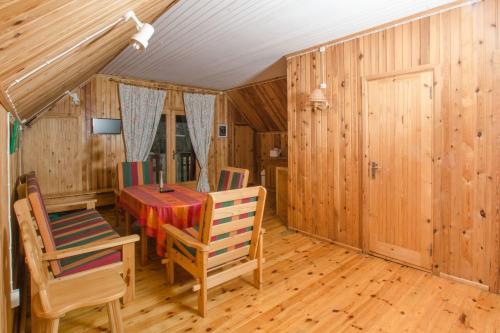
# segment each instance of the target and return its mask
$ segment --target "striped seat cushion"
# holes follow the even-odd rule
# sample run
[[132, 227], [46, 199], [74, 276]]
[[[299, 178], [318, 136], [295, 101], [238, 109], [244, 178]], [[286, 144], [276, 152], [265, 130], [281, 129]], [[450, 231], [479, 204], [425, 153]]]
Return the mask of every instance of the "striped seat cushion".
[[[120, 237], [96, 210], [91, 209], [72, 213], [62, 216], [51, 221], [50, 224], [57, 250], [62, 250], [90, 243], [96, 241]], [[62, 269], [61, 273], [53, 275], [60, 276], [64, 276], [109, 264], [120, 262], [122, 258], [121, 251], [117, 249], [109, 249], [85, 254], [59, 260]]]
[[222, 169], [220, 173], [219, 182], [218, 181], [217, 191], [222, 191], [234, 189], [239, 189], [243, 187], [243, 183], [245, 175], [242, 171], [242, 173], [236, 172], [230, 170]]
[[[40, 235], [46, 252], [52, 252], [56, 250], [56, 244], [53, 238], [49, 222], [50, 220], [46, 210], [45, 204], [41, 193], [39, 184], [35, 173], [32, 172], [26, 175], [26, 182], [28, 198], [33, 211]], [[55, 260], [50, 262], [51, 269], [55, 275], [62, 273], [62, 268], [57, 260]]]

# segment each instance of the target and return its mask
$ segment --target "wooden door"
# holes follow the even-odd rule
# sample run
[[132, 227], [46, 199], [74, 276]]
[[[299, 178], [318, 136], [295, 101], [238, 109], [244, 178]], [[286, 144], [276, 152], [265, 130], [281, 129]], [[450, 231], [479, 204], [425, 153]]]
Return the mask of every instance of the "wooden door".
[[252, 184], [254, 183], [255, 171], [255, 160], [254, 137], [254, 130], [250, 126], [242, 125], [234, 125], [234, 167], [249, 169], [249, 183]]
[[368, 80], [364, 82], [365, 114], [365, 160], [367, 168], [364, 183], [366, 199], [365, 205], [365, 248], [370, 252], [411, 264], [426, 269], [431, 269], [432, 247], [431, 193], [432, 115], [433, 74], [429, 71]]

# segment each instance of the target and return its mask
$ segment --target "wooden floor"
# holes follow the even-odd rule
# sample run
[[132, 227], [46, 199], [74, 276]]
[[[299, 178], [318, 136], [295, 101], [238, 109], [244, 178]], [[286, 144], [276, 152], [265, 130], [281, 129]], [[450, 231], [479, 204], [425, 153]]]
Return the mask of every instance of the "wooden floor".
[[[204, 320], [195, 313], [196, 294], [189, 290], [192, 283], [187, 275], [179, 271], [180, 283], [170, 287], [166, 287], [164, 269], [157, 258], [153, 258], [147, 267], [137, 267], [137, 299], [123, 310], [126, 332], [216, 332], [223, 331], [246, 332], [464, 332], [500, 332], [500, 295], [487, 293], [473, 287], [453, 282], [404, 266], [377, 258], [361, 254], [290, 231], [275, 217], [267, 217], [264, 224], [267, 231], [265, 238], [265, 255], [264, 288], [259, 293], [250, 283], [250, 273], [246, 278], [233, 280], [221, 286], [209, 290], [208, 316]], [[60, 332], [100, 332], [108, 330], [105, 307], [71, 312], [62, 319]]]

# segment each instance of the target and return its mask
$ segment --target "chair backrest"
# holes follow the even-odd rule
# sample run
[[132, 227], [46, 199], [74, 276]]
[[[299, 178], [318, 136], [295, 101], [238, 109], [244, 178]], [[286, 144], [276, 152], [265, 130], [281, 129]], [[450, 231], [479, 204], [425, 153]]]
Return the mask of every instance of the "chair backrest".
[[223, 167], [220, 172], [219, 178], [218, 180], [217, 191], [223, 191], [243, 188], [247, 187], [249, 175], [249, 170], [240, 168], [227, 167]]
[[24, 198], [19, 200], [14, 203], [14, 208], [19, 226], [26, 258], [25, 259], [30, 271], [32, 280], [35, 284], [36, 289], [40, 298], [40, 301], [43, 311], [50, 311], [50, 303], [46, 292], [49, 273], [46, 265], [43, 264], [42, 257], [42, 252], [39, 240], [36, 231], [33, 219], [30, 210], [28, 199]]
[[156, 184], [156, 181], [151, 161], [135, 161], [133, 162], [122, 162], [118, 163], [117, 178], [117, 182], [118, 190], [122, 190], [124, 188], [137, 185], [148, 184]]
[[208, 265], [209, 268], [218, 266], [242, 257], [248, 256], [253, 260], [256, 256], [258, 238], [260, 233], [266, 197], [266, 189], [261, 186], [247, 188], [209, 193], [206, 204], [206, 208], [203, 222], [200, 226], [199, 235], [200, 241], [210, 246]]
[[[52, 252], [56, 250], [56, 244], [52, 234], [49, 217], [45, 207], [45, 205], [38, 181], [35, 173], [33, 172], [26, 175], [26, 182], [28, 198], [35, 217], [39, 232], [43, 242], [46, 252]], [[50, 262], [52, 271], [54, 275], [58, 275], [62, 272], [62, 268], [58, 259]]]

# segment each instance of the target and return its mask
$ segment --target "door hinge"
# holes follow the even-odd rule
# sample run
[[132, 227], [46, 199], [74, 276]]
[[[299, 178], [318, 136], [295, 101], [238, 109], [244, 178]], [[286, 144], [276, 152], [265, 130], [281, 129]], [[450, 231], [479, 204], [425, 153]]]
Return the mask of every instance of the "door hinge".
[[428, 252], [429, 250], [429, 256], [432, 257], [433, 253], [433, 248], [432, 243], [429, 247]]

